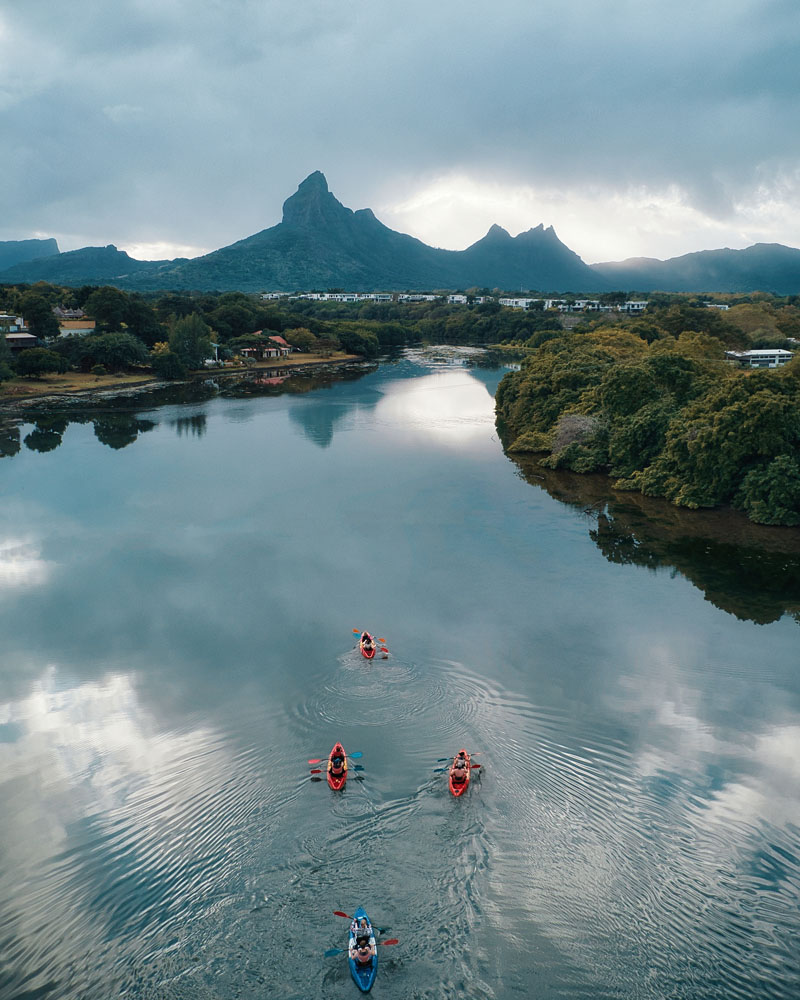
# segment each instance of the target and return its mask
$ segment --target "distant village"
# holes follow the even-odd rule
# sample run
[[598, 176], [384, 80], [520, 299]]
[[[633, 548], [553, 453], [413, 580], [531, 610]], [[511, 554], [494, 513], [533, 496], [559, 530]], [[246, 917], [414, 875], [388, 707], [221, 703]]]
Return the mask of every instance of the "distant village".
[[[563, 313], [572, 312], [610, 312], [643, 313], [648, 301], [630, 301], [615, 305], [601, 304], [600, 300], [520, 297], [499, 297], [484, 295], [419, 293], [347, 292], [311, 292], [290, 294], [282, 292], [270, 292], [261, 294], [262, 300], [289, 299], [300, 299], [346, 303], [371, 302], [396, 302], [415, 303], [441, 301], [453, 305], [479, 305], [494, 301], [505, 307], [520, 309], [533, 309], [556, 310]], [[728, 309], [728, 305], [718, 305], [717, 308]]]

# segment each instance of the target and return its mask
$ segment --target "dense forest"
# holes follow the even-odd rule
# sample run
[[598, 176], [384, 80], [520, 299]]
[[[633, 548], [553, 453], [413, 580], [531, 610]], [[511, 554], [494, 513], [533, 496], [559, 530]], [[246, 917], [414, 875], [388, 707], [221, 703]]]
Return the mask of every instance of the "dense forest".
[[[614, 312], [568, 313], [502, 308], [496, 300], [452, 306], [443, 298], [425, 302], [341, 303], [299, 299], [265, 300], [242, 292], [134, 294], [109, 286], [72, 289], [41, 283], [30, 286], [0, 286], [0, 314], [23, 315], [42, 345], [12, 354], [0, 336], [0, 380], [76, 369], [95, 373], [148, 370], [165, 379], [182, 378], [215, 355], [226, 360], [278, 333], [297, 349], [324, 356], [338, 350], [372, 359], [392, 347], [424, 342], [500, 346], [521, 359], [521, 370], [504, 377], [497, 394], [497, 423], [509, 452], [540, 453], [544, 465], [581, 472], [605, 471], [615, 478], [615, 487], [667, 498], [685, 507], [735, 506], [760, 523], [800, 525], [800, 356], [779, 370], [744, 371], [725, 360], [725, 350], [769, 347], [796, 350], [800, 336], [800, 296], [778, 298], [765, 294], [716, 296], [715, 308], [696, 296], [651, 294], [644, 314], [633, 317]], [[94, 334], [61, 336], [54, 308], [79, 310], [96, 322]], [[625, 300], [626, 292], [599, 296], [607, 304]]]
[[723, 312], [673, 298], [653, 301], [641, 318], [614, 326], [600, 320], [548, 337], [539, 333], [529, 340], [520, 371], [505, 376], [496, 397], [498, 427], [510, 453], [543, 453], [542, 465], [582, 472], [609, 472], [616, 488], [666, 498], [679, 505], [694, 508], [733, 505], [761, 524], [800, 525], [800, 356], [781, 369], [744, 370], [725, 360], [725, 350], [761, 347], [795, 348], [799, 317], [796, 302], [756, 296]]

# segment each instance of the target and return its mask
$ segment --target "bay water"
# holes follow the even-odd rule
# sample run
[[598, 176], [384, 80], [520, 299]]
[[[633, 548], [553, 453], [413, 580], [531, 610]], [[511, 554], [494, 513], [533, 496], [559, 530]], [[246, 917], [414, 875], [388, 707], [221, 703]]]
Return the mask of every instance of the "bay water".
[[[263, 373], [89, 401], [51, 401], [3, 423], [0, 462], [0, 999], [351, 997], [358, 994], [343, 957], [323, 953], [346, 944], [347, 921], [333, 914], [362, 907], [400, 944], [380, 948], [376, 998], [798, 998], [800, 976], [800, 531], [752, 527], [736, 514], [685, 511], [610, 490], [606, 479], [552, 473], [505, 456], [494, 426], [493, 393], [508, 367], [477, 350], [426, 349], [333, 370]], [[308, 760], [325, 756], [336, 740], [363, 756], [340, 794], [312, 775]], [[450, 797], [440, 761], [463, 747], [480, 755], [467, 795]], [[361, 628], [385, 639], [390, 656], [367, 664], [353, 646]]]

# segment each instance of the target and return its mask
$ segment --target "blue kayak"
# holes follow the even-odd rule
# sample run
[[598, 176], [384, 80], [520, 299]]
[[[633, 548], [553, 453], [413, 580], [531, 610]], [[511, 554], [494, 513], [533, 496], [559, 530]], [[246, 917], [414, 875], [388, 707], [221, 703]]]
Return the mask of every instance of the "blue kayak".
[[[352, 977], [362, 992], [368, 992], [373, 985], [377, 972], [378, 962], [377, 949], [375, 954], [368, 963], [362, 963], [348, 956], [348, 961]], [[369, 928], [370, 939], [374, 940], [374, 932], [365, 910], [359, 906], [354, 915], [355, 921], [359, 922], [365, 918]], [[349, 939], [349, 944], [355, 944], [356, 935], [351, 924]]]

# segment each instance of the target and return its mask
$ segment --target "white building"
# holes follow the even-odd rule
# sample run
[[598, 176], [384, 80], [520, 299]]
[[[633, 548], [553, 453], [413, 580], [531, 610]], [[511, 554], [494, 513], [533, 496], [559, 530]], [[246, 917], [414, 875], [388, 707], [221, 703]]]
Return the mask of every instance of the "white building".
[[4, 329], [6, 333], [20, 333], [27, 332], [27, 326], [22, 316], [18, 316], [11, 314], [0, 314], [0, 329]]
[[499, 301], [500, 305], [520, 309], [526, 309], [530, 308], [531, 304], [541, 302], [541, 299], [518, 297], [507, 297], [505, 298], [500, 298]]
[[459, 304], [466, 305], [468, 300], [466, 294], [450, 294], [447, 298], [448, 304]]
[[726, 351], [726, 358], [748, 368], [776, 368], [786, 364], [794, 357], [793, 352], [782, 349], [753, 349], [745, 351]]

